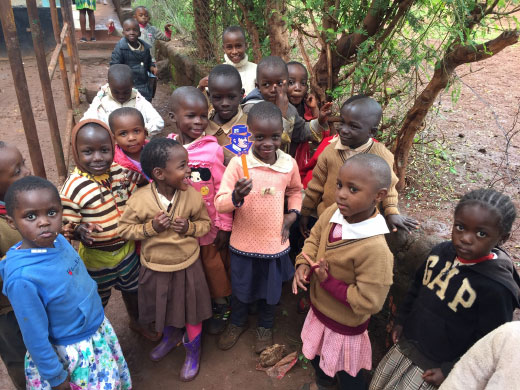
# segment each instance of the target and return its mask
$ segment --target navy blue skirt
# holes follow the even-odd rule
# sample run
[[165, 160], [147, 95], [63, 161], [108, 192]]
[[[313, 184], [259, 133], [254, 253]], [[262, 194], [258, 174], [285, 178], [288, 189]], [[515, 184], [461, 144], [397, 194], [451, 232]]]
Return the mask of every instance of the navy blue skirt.
[[283, 282], [293, 279], [294, 273], [294, 267], [287, 252], [276, 258], [263, 258], [247, 256], [235, 253], [231, 247], [231, 274], [232, 294], [238, 298], [242, 303], [251, 303], [261, 299], [265, 299], [268, 305], [276, 305], [280, 300]]

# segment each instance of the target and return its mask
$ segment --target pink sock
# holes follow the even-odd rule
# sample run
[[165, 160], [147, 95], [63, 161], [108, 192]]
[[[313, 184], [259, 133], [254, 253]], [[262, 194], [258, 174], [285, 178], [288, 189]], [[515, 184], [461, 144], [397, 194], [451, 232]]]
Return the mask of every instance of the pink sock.
[[190, 342], [192, 341], [201, 333], [202, 329], [202, 322], [201, 322], [198, 324], [194, 325], [186, 323], [186, 330]]

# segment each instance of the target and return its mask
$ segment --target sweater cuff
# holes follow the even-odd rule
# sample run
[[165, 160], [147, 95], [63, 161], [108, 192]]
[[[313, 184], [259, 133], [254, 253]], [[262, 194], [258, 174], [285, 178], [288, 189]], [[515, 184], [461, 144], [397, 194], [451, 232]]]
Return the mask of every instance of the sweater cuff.
[[307, 261], [303, 256], [304, 255], [298, 255], [295, 261], [295, 270], [299, 265], [306, 264], [304, 265], [309, 265]]
[[151, 220], [143, 225], [143, 232], [144, 236], [148, 238], [154, 236], [158, 234], [158, 232], [153, 228], [153, 224]]
[[320, 283], [320, 286], [337, 300], [350, 308], [350, 305], [347, 300], [347, 292], [349, 285], [344, 282], [334, 278], [329, 272], [327, 277], [324, 281]]
[[187, 236], [195, 236], [196, 232], [196, 226], [192, 221], [188, 220], [188, 229], [184, 235]]
[[244, 203], [244, 199], [242, 199], [239, 203], [236, 199], [235, 195], [235, 191], [233, 191], [231, 195], [232, 202], [234, 206], [234, 207], [238, 208], [242, 206]]
[[384, 213], [385, 217], [389, 215], [398, 215], [400, 214], [397, 207], [393, 206], [388, 206], [384, 208]]
[[62, 383], [66, 380], [68, 376], [68, 372], [65, 370], [63, 370], [59, 375], [49, 379], [46, 379], [48, 383], [49, 383], [51, 387], [56, 387]]

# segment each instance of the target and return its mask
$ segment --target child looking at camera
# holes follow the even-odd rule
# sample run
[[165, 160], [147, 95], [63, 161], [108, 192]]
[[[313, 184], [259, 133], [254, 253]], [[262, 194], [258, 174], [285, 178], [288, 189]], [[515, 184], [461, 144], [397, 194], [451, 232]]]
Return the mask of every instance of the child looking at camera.
[[172, 32], [171, 27], [173, 26], [170, 24], [166, 24], [164, 27], [164, 33], [157, 28], [149, 23], [150, 17], [148, 9], [144, 6], [137, 6], [134, 10], [133, 16], [139, 24], [141, 35], [141, 40], [147, 43], [151, 47], [150, 49], [152, 57], [152, 60], [155, 64], [154, 47], [155, 41], [157, 40], [166, 41], [164, 42], [170, 41]]

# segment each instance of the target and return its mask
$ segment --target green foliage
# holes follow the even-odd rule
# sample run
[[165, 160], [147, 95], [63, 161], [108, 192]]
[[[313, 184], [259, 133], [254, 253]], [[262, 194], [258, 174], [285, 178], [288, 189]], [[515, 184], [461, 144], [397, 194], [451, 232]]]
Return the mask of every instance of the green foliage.
[[139, 5], [145, 6], [149, 10], [152, 24], [162, 30], [166, 24], [171, 23], [174, 29], [174, 33], [185, 35], [194, 30], [194, 21], [191, 1], [183, 0], [132, 0], [132, 6], [135, 7]]

